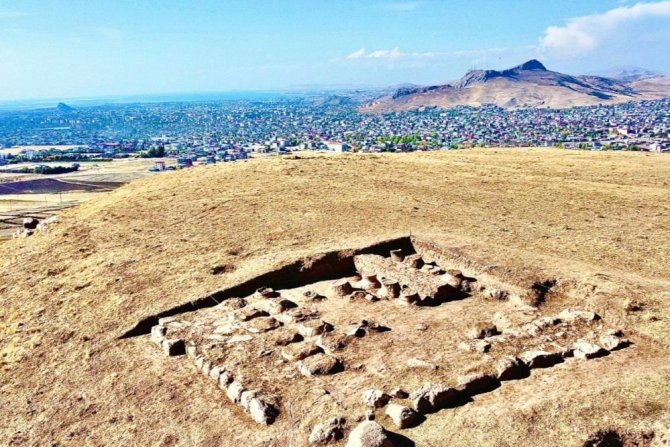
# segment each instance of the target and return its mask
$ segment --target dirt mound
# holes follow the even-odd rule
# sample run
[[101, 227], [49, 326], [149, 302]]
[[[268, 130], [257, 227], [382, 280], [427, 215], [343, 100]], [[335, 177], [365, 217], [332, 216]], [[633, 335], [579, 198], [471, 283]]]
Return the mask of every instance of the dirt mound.
[[[341, 447], [362, 420], [373, 417], [394, 439], [419, 446], [528, 445], [578, 445], [615, 421], [617, 433], [643, 433], [668, 417], [670, 388], [670, 305], [670, 232], [668, 228], [670, 159], [661, 155], [596, 153], [537, 150], [500, 150], [381, 156], [305, 156], [299, 160], [270, 159], [196, 168], [135, 181], [105, 196], [64, 212], [47, 232], [0, 245], [0, 408], [2, 445], [101, 445], [306, 446], [316, 426], [334, 420], [341, 435], [318, 435]], [[391, 396], [390, 408], [366, 408], [362, 393], [376, 389]], [[387, 240], [411, 240], [413, 251], [393, 252], [364, 251]], [[150, 330], [168, 316], [164, 335], [170, 342], [160, 349], [151, 340]], [[632, 345], [616, 350], [610, 337], [631, 339]], [[221, 389], [222, 369], [230, 372], [233, 380]], [[202, 365], [188, 351], [192, 341]], [[206, 360], [212, 362], [207, 376], [202, 374]], [[335, 296], [329, 287], [338, 280]]]

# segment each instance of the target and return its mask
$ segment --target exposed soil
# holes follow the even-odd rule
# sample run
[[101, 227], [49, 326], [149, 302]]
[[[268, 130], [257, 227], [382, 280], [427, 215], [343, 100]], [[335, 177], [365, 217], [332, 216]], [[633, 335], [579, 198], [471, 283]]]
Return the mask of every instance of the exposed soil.
[[[259, 277], [310, 265], [322, 253], [360, 251], [381, 241], [414, 235], [417, 252], [432, 251], [443, 269], [456, 268], [487, 287], [460, 300], [398, 312], [384, 302], [365, 302], [351, 310], [351, 321], [369, 313], [392, 331], [373, 334], [367, 373], [356, 376], [348, 369], [326, 377], [348, 381], [350, 393], [317, 378], [284, 393], [316, 402], [347, 402], [369, 386], [418, 385], [432, 372], [394, 369], [387, 359], [407, 347], [425, 353], [420, 360], [442, 362], [437, 374], [459, 375], [464, 357], [451, 356], [472, 323], [492, 321], [496, 313], [533, 304], [533, 285], [554, 281], [537, 307], [540, 316], [555, 316], [568, 307], [598, 312], [604, 329], [621, 329], [634, 345], [593, 360], [568, 359], [549, 368], [535, 369], [523, 380], [506, 381], [493, 391], [475, 395], [470, 403], [429, 414], [420, 425], [400, 431], [379, 411], [378, 422], [419, 446], [583, 445], [617, 438], [627, 443], [643, 432], [651, 447], [668, 439], [670, 376], [670, 157], [652, 154], [590, 153], [542, 150], [489, 150], [405, 155], [306, 157], [299, 160], [265, 159], [232, 165], [210, 166], [142, 179], [63, 213], [46, 233], [0, 245], [0, 394], [0, 445], [56, 445], [303, 446], [320, 412], [305, 414], [300, 405], [285, 407], [271, 426], [258, 425], [184, 357], [166, 357], [150, 340], [145, 327], [131, 337], [121, 338], [143, 321], [150, 327], [156, 316], [202, 300], [217, 300], [197, 312], [212, 312], [231, 289], [243, 292]], [[397, 335], [423, 322], [429, 328], [405, 340]], [[304, 286], [297, 282], [280, 290], [290, 296]], [[429, 332], [440, 325], [451, 328], [443, 338]], [[512, 325], [523, 324], [523, 315], [509, 312]], [[352, 426], [362, 407], [344, 414]], [[211, 274], [215, 266], [235, 266], [220, 274]], [[339, 414], [336, 404], [327, 409]]]

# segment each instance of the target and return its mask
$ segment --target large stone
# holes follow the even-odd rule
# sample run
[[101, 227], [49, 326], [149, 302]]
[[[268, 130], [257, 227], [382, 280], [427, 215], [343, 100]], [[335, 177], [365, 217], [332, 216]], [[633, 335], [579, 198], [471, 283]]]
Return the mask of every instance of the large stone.
[[309, 377], [334, 374], [341, 371], [343, 368], [341, 361], [335, 357], [323, 353], [319, 353], [309, 357], [299, 362], [297, 366], [301, 374]]
[[474, 339], [483, 339], [487, 337], [493, 336], [498, 334], [498, 331], [494, 323], [489, 322], [478, 322], [473, 325], [468, 329], [467, 334], [468, 337]]
[[273, 289], [268, 287], [263, 287], [265, 288], [260, 288], [256, 290], [255, 295], [257, 297], [265, 298], [266, 299], [279, 297], [281, 295]]
[[562, 362], [563, 357], [560, 352], [532, 351], [527, 351], [521, 354], [521, 359], [525, 362], [528, 367], [532, 369], [537, 368], [545, 368], [553, 366], [558, 363]]
[[396, 404], [389, 404], [385, 411], [386, 415], [390, 417], [391, 419], [398, 428], [402, 429], [411, 427], [417, 424], [419, 420], [419, 415], [415, 411], [408, 407], [402, 405]]
[[394, 444], [390, 438], [388, 432], [379, 424], [373, 421], [364, 421], [354, 428], [350, 434], [345, 447], [394, 447]]
[[348, 280], [343, 279], [334, 282], [331, 286], [331, 292], [336, 296], [345, 297], [353, 292], [353, 288]]
[[414, 409], [421, 414], [431, 413], [450, 406], [454, 403], [457, 398], [457, 391], [453, 388], [438, 384], [428, 383], [421, 388], [413, 392], [410, 396], [413, 400]]
[[406, 256], [403, 261], [403, 263], [410, 267], [414, 269], [419, 269], [424, 266], [424, 261], [420, 254], [413, 254], [412, 255]]
[[358, 284], [361, 289], [370, 291], [371, 290], [376, 290], [380, 288], [381, 284], [377, 277], [377, 275], [372, 273], [365, 273], [362, 275], [362, 279]]
[[185, 345], [184, 340], [178, 339], [163, 339], [161, 346], [165, 355], [170, 356], [177, 356], [185, 354]]
[[501, 381], [521, 379], [528, 376], [529, 372], [529, 369], [522, 360], [516, 357], [509, 356], [498, 360], [496, 364], [496, 377]]
[[29, 217], [23, 219], [23, 228], [25, 229], [32, 230], [36, 229], [39, 223], [39, 220], [35, 218]]
[[252, 333], [261, 333], [268, 332], [277, 328], [283, 324], [272, 317], [260, 317], [252, 320], [247, 324], [247, 330]]
[[333, 332], [329, 332], [320, 335], [315, 344], [320, 347], [328, 354], [333, 354], [343, 350], [350, 342], [352, 338], [343, 334]]
[[259, 317], [270, 316], [267, 312], [256, 308], [250, 307], [245, 307], [235, 312], [235, 318], [241, 321], [248, 321]]
[[292, 301], [285, 299], [267, 299], [254, 304], [255, 307], [272, 315], [275, 315], [286, 311], [286, 310], [298, 307], [297, 304]]
[[332, 331], [333, 327], [331, 324], [321, 320], [314, 319], [302, 322], [298, 327], [299, 333], [305, 337], [310, 337], [322, 334], [322, 333]]
[[345, 419], [341, 417], [336, 417], [322, 423], [315, 425], [308, 439], [311, 444], [320, 445], [326, 445], [344, 438], [343, 427], [344, 429]]
[[322, 352], [321, 348], [312, 343], [296, 343], [285, 347], [281, 352], [283, 358], [289, 361], [298, 361]]
[[248, 411], [252, 419], [257, 423], [267, 425], [272, 424], [275, 420], [279, 413], [279, 410], [273, 406], [273, 405], [258, 397], [250, 398]]
[[433, 370], [438, 370], [438, 365], [432, 363], [422, 359], [413, 357], [406, 360], [406, 365], [410, 368], [424, 369]]
[[390, 401], [391, 396], [381, 390], [370, 389], [363, 392], [363, 401], [365, 404], [374, 408], [380, 408], [386, 405]]
[[298, 333], [294, 330], [290, 329], [279, 329], [273, 332], [268, 339], [270, 343], [271, 343], [277, 346], [284, 346], [304, 340], [303, 336]]
[[395, 262], [401, 262], [404, 260], [405, 256], [402, 249], [396, 249], [390, 251], [390, 255], [391, 259]]
[[608, 351], [599, 346], [589, 342], [582, 340], [577, 340], [573, 345], [574, 358], [585, 359], [591, 359], [607, 355]]
[[627, 339], [611, 334], [600, 336], [599, 341], [603, 348], [608, 350], [613, 351], [626, 347], [631, 343]]
[[400, 297], [401, 287], [398, 281], [391, 279], [386, 278], [382, 280], [382, 286], [378, 293], [380, 297], [390, 299], [394, 299]]
[[576, 321], [589, 322], [599, 320], [600, 318], [596, 313], [588, 311], [575, 310], [571, 309], [566, 309], [557, 316], [561, 319], [567, 322], [578, 322]]
[[156, 325], [151, 328], [151, 340], [155, 343], [159, 345], [161, 345], [163, 340], [166, 338], [167, 331], [167, 327], [160, 325]]
[[485, 393], [493, 390], [499, 386], [499, 380], [491, 374], [482, 372], [478, 372], [459, 377], [458, 380], [458, 390], [469, 396]]
[[241, 393], [240, 398], [240, 406], [246, 410], [247, 411], [249, 411], [250, 407], [251, 400], [257, 397], [258, 393], [256, 391], [246, 390]]
[[226, 392], [229, 399], [235, 403], [239, 403], [242, 397], [242, 393], [246, 390], [243, 385], [239, 382], [235, 380], [228, 384]]

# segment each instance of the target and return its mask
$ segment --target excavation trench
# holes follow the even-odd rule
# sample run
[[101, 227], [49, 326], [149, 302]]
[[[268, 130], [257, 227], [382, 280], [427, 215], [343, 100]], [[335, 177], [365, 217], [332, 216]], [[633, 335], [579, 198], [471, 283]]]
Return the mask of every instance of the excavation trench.
[[407, 254], [412, 254], [416, 253], [412, 238], [406, 237], [382, 241], [363, 248], [332, 251], [301, 259], [278, 269], [273, 270], [226, 289], [221, 290], [193, 301], [188, 302], [144, 318], [119, 338], [124, 339], [149, 334], [153, 326], [157, 325], [159, 319], [215, 306], [228, 298], [247, 296], [253, 294], [258, 288], [269, 287], [277, 290], [295, 288], [321, 281], [333, 280], [352, 275], [357, 271], [354, 262], [354, 256], [364, 254], [373, 254], [387, 256], [390, 250], [400, 249]]

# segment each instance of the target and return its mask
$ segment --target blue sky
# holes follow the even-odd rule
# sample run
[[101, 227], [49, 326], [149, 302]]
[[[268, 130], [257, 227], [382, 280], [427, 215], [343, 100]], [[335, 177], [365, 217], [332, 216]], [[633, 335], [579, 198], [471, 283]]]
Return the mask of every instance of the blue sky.
[[670, 1], [576, 0], [419, 0], [415, 1], [315, 0], [0, 0], [0, 100], [85, 97], [161, 93], [281, 89], [310, 85], [391, 85], [406, 82], [427, 84], [459, 78], [469, 68], [503, 68], [537, 57], [550, 68], [577, 74], [622, 65], [633, 65], [670, 72], [667, 49], [670, 42]]

